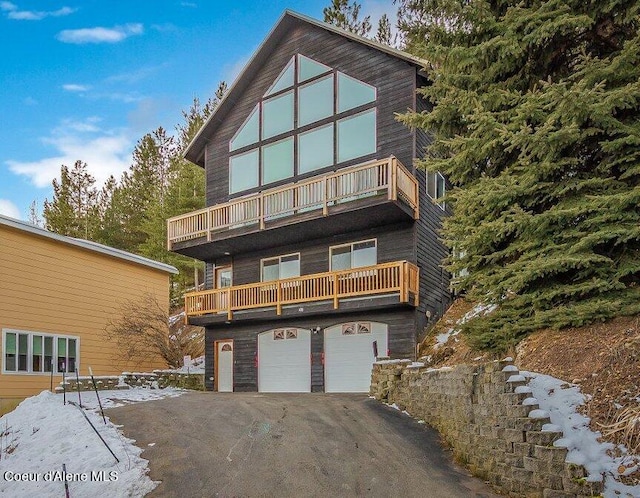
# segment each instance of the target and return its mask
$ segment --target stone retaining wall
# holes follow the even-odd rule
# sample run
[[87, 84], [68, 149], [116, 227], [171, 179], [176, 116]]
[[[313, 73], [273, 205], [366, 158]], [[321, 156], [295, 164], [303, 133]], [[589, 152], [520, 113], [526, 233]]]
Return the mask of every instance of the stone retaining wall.
[[[152, 373], [132, 373], [126, 372], [119, 376], [94, 376], [98, 390], [107, 390], [128, 389], [131, 387], [142, 387], [151, 389], [173, 387], [195, 390], [204, 390], [204, 374], [191, 374], [157, 370]], [[75, 376], [65, 378], [65, 387], [67, 391], [76, 391], [79, 385], [80, 391], [85, 391], [94, 390], [94, 386], [90, 376], [80, 376], [78, 385]], [[55, 392], [63, 392], [62, 381], [59, 386], [55, 388]]]
[[514, 497], [565, 498], [579, 498], [589, 496], [600, 496], [603, 490], [603, 482], [590, 482], [586, 480], [587, 472], [583, 467], [565, 462], [568, 449], [552, 444], [563, 436], [558, 427], [551, 424], [547, 413], [539, 409], [525, 378], [519, 374], [518, 369], [508, 360], [480, 365], [461, 365], [454, 368], [429, 369], [408, 360], [381, 361], [375, 364], [372, 375], [371, 393], [376, 399], [399, 407], [438, 430], [442, 437], [452, 449], [455, 459], [470, 469], [473, 474], [489, 482], [502, 492]]

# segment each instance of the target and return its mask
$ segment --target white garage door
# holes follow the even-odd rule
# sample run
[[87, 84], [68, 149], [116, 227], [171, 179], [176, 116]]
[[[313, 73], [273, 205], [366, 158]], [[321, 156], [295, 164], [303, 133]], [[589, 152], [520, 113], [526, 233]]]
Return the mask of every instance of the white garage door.
[[309, 330], [293, 328], [271, 330], [258, 335], [258, 391], [263, 392], [311, 392], [311, 363], [310, 354], [311, 334]]
[[325, 392], [368, 392], [370, 387], [372, 366], [375, 360], [373, 343], [376, 342], [379, 357], [386, 355], [388, 346], [388, 328], [386, 324], [371, 322], [352, 322], [334, 326], [326, 329], [324, 335], [325, 361]]

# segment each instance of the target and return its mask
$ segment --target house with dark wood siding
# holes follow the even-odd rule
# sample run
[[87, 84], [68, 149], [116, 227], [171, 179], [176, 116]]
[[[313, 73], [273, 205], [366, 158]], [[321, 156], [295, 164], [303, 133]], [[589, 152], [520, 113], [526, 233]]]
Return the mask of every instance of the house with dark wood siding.
[[206, 327], [206, 387], [220, 391], [299, 392], [368, 392], [372, 364], [376, 356], [415, 357], [417, 337], [429, 317], [439, 316], [449, 304], [449, 276], [440, 265], [447, 252], [437, 235], [446, 206], [434, 200], [444, 194], [444, 177], [415, 169], [414, 158], [419, 157], [430, 139], [426, 133], [406, 128], [394, 116], [412, 109], [428, 112], [429, 106], [415, 91], [427, 83], [421, 59], [287, 10], [186, 150], [185, 158], [206, 169], [207, 208], [168, 220], [168, 245], [171, 250], [206, 262], [206, 289], [185, 295], [187, 322]]

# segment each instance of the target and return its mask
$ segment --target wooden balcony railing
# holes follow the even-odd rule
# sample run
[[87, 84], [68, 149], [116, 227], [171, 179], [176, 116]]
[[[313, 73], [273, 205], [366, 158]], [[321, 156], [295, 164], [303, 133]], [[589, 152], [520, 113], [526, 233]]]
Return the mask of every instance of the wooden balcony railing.
[[411, 303], [418, 306], [419, 282], [419, 270], [415, 265], [406, 261], [401, 261], [345, 270], [313, 274], [285, 279], [189, 293], [185, 295], [185, 305], [186, 317], [220, 313], [226, 313], [228, 321], [232, 319], [234, 311], [273, 307], [281, 314], [283, 306], [318, 301], [332, 301], [334, 310], [338, 308], [341, 299], [381, 294], [398, 294], [400, 303]]
[[390, 201], [400, 199], [414, 211], [414, 217], [418, 218], [418, 181], [396, 158], [392, 157], [342, 169], [334, 173], [319, 176], [297, 183], [275, 188], [200, 210], [171, 218], [167, 221], [168, 225], [168, 249], [171, 250], [174, 243], [202, 237], [206, 237], [209, 242], [214, 232], [254, 225], [258, 225], [260, 229], [264, 229], [267, 222], [287, 216], [317, 210], [326, 216], [331, 206], [357, 200], [370, 195], [385, 193]]

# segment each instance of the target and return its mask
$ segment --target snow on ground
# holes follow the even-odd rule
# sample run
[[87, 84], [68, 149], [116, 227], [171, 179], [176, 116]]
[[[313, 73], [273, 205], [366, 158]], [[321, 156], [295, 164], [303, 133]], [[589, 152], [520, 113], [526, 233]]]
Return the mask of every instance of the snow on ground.
[[[613, 478], [618, 475], [618, 469], [633, 463], [634, 459], [628, 455], [623, 446], [618, 448], [622, 456], [616, 457], [612, 456], [613, 444], [599, 441], [601, 434], [590, 430], [589, 425], [590, 419], [578, 412], [577, 408], [586, 401], [586, 397], [580, 392], [579, 387], [547, 375], [528, 372], [519, 372], [528, 378], [532, 394], [538, 401], [540, 409], [548, 412], [551, 422], [562, 430], [564, 437], [556, 442], [555, 445], [565, 447], [569, 450], [567, 457], [567, 462], [583, 465], [589, 473], [588, 480], [599, 481], [603, 475], [606, 483], [604, 497], [640, 497], [640, 486], [626, 486]], [[623, 474], [629, 474], [637, 470], [638, 466], [634, 463]]]
[[438, 334], [436, 337], [436, 342], [433, 348], [436, 349], [447, 343], [450, 338], [455, 336], [459, 334], [460, 330], [459, 329], [449, 328], [446, 332]]
[[[39, 395], [26, 399], [13, 411], [0, 418], [0, 494], [17, 498], [35, 496], [65, 496], [65, 475], [71, 497], [122, 496], [136, 497], [143, 496], [155, 488], [157, 484], [148, 477], [148, 461], [140, 457], [142, 450], [134, 445], [135, 441], [125, 438], [119, 429], [107, 419], [106, 425], [97, 409], [98, 404], [95, 392], [82, 392], [82, 403], [90, 408], [83, 411], [119, 460], [115, 459], [83, 416], [81, 410], [70, 404], [63, 405], [63, 395], [43, 391]], [[100, 391], [100, 397], [104, 407], [180, 395], [183, 391], [175, 389], [153, 390], [135, 388], [130, 390]], [[77, 393], [67, 393], [67, 400], [78, 402]], [[63, 475], [63, 463], [67, 473]]]
[[172, 326], [178, 322], [180, 320], [184, 320], [185, 312], [183, 311], [175, 315], [170, 316], [169, 319], [169, 325]]
[[[476, 305], [461, 318], [455, 322], [459, 326], [478, 316], [483, 316], [492, 313], [498, 306], [494, 304], [488, 304], [488, 305], [480, 303]], [[437, 349], [448, 342], [451, 337], [454, 337], [460, 333], [460, 329], [455, 327], [449, 329], [445, 332], [441, 333], [436, 336], [436, 341], [432, 349]]]

